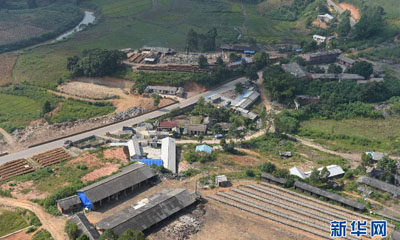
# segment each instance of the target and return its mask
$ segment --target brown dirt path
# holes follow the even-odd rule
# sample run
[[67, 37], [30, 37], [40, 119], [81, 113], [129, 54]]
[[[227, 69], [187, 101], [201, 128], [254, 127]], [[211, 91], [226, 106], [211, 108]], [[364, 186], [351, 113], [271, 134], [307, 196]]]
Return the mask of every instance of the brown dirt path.
[[0, 134], [3, 135], [5, 141], [13, 148], [14, 148], [16, 143], [13, 138], [8, 132], [1, 128], [0, 129]]
[[349, 10], [351, 12], [351, 16], [357, 21], [360, 20], [360, 16], [361, 17], [359, 9], [354, 6], [354, 5], [347, 3], [340, 3], [339, 5], [342, 9], [347, 10]]
[[50, 233], [55, 240], [64, 240], [68, 238], [64, 231], [64, 227], [66, 222], [66, 217], [57, 217], [53, 216], [46, 212], [45, 212], [44, 208], [33, 202], [27, 200], [23, 200], [17, 199], [0, 197], [0, 203], [7, 206], [22, 208], [27, 209], [35, 213], [40, 220], [43, 225], [43, 228], [50, 232]]

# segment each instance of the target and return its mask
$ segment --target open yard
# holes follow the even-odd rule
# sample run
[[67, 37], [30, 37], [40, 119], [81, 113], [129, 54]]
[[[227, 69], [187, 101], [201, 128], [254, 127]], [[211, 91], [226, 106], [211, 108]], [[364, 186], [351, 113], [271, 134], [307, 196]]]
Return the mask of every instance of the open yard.
[[336, 121], [334, 120], [318, 120], [304, 121], [301, 125], [300, 135], [306, 136], [313, 139], [319, 143], [327, 146], [333, 150], [348, 152], [377, 151], [383, 151], [393, 153], [398, 153], [400, 145], [400, 117], [392, 117], [387, 119], [352, 119]]

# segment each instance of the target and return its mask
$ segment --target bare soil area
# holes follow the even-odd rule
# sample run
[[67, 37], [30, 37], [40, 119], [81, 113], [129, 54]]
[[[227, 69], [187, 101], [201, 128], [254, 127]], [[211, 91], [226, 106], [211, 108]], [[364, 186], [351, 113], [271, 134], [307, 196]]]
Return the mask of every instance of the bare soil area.
[[115, 159], [120, 160], [124, 163], [128, 163], [129, 161], [123, 147], [115, 147], [117, 148], [113, 148], [104, 150], [103, 155], [104, 153], [104, 158], [109, 159]]
[[7, 190], [12, 189], [11, 193], [14, 198], [27, 200], [34, 199], [42, 199], [46, 198], [49, 194], [49, 193], [39, 191], [35, 188], [33, 180], [31, 181], [23, 182], [19, 182], [11, 181], [5, 184], [0, 185], [0, 189], [3, 190]]
[[[114, 99], [112, 100], [111, 101], [116, 108], [115, 112], [122, 112], [136, 106], [151, 110], [152, 109], [154, 109], [154, 103], [153, 98], [149, 97], [144, 97], [140, 95], [136, 94], [128, 94], [130, 95], [125, 95], [125, 96], [118, 99]], [[158, 107], [163, 107], [168, 105], [174, 102], [172, 99], [166, 98], [162, 98]]]
[[66, 164], [71, 165], [77, 163], [81, 163], [85, 164], [88, 168], [93, 168], [101, 165], [101, 163], [100, 159], [97, 158], [96, 154], [93, 154], [87, 153], [83, 155], [72, 160], [68, 161], [68, 163]]
[[57, 89], [66, 94], [84, 98], [97, 99], [101, 100], [104, 99], [109, 99], [119, 97], [123, 95], [126, 95], [127, 91], [120, 88], [109, 87], [91, 83], [74, 81], [75, 82], [70, 82], [66, 84], [60, 85]]
[[117, 171], [118, 171], [120, 164], [118, 164], [106, 163], [105, 166], [95, 170], [92, 172], [87, 174], [81, 178], [82, 182], [86, 182], [95, 180], [102, 177], [107, 176]]
[[184, 85], [184, 90], [187, 94], [188, 99], [189, 98], [203, 92], [207, 90], [206, 87], [203, 86], [193, 82], [189, 82]]
[[0, 238], [3, 240], [30, 240], [32, 236], [35, 233], [29, 234], [27, 234], [25, 229], [19, 232], [4, 238]]
[[339, 5], [342, 9], [347, 10], [349, 10], [351, 12], [351, 16], [357, 21], [359, 20], [361, 16], [360, 13], [359, 9], [354, 6], [354, 5], [347, 3], [340, 3]]
[[328, 28], [327, 24], [317, 19], [313, 21], [312, 24], [314, 26], [320, 27], [321, 28], [326, 29]]
[[131, 89], [131, 88], [134, 83], [134, 82], [122, 79], [116, 78], [107, 77], [99, 78], [81, 77], [82, 78], [77, 78], [76, 81], [81, 82], [89, 83], [94, 84], [101, 85], [112, 88]]
[[10, 83], [12, 83], [12, 78], [11, 76], [13, 68], [18, 57], [18, 55], [16, 54], [1, 54], [0, 57], [0, 86], [4, 86]]

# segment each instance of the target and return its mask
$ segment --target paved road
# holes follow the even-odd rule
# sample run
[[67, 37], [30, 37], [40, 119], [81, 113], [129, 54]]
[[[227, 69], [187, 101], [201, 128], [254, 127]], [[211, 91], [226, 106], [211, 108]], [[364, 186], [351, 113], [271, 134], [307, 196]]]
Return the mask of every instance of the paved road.
[[156, 118], [166, 114], [171, 110], [178, 107], [181, 108], [187, 107], [196, 103], [200, 97], [204, 97], [216, 93], [221, 93], [234, 87], [236, 83], [241, 82], [245, 82], [247, 78], [238, 78], [212, 90], [205, 92], [190, 98], [183, 101], [155, 111], [121, 122], [108, 126], [87, 132], [63, 139], [48, 143], [38, 146], [7, 155], [0, 158], [0, 165], [10, 161], [23, 158], [27, 158], [40, 153], [62, 146], [65, 140], [68, 139], [74, 141], [87, 137], [95, 135], [104, 135], [108, 132], [111, 132], [117, 130], [122, 129], [123, 126], [131, 126], [143, 122], [147, 120]]

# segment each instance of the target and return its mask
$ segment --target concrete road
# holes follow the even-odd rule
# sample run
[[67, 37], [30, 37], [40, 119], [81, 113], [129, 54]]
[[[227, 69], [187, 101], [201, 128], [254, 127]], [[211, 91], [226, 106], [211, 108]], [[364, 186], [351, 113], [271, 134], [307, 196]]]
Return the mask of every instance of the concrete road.
[[236, 79], [216, 88], [206, 92], [197, 95], [187, 99], [183, 101], [155, 111], [130, 119], [108, 126], [66, 138], [27, 149], [1, 157], [0, 158], [0, 165], [10, 161], [23, 158], [28, 158], [34, 155], [56, 148], [63, 146], [64, 141], [68, 139], [69, 140], [76, 141], [83, 138], [88, 137], [95, 135], [104, 135], [108, 132], [110, 132], [122, 129], [123, 126], [131, 126], [143, 122], [147, 120], [156, 118], [164, 115], [168, 113], [175, 108], [183, 108], [187, 107], [196, 103], [200, 97], [205, 97], [212, 94], [224, 92], [235, 87], [235, 84], [239, 82], [244, 82], [248, 79], [243, 77]]

